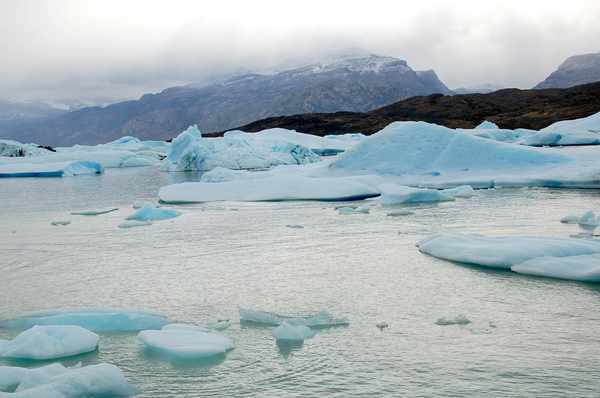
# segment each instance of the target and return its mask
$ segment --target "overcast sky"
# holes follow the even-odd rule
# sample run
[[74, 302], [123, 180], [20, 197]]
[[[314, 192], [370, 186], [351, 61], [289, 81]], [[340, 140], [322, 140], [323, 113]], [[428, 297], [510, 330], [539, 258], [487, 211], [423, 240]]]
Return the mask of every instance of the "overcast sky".
[[200, 81], [211, 76], [241, 69], [265, 69], [291, 58], [361, 46], [375, 54], [392, 56], [405, 60], [413, 70], [434, 70], [442, 81], [451, 89], [489, 83], [507, 87], [530, 88], [547, 77], [569, 56], [600, 52], [600, 3], [596, 0], [520, 0], [432, 1], [428, 0], [302, 1], [214, 1], [40, 0], [0, 0], [0, 98], [21, 100], [38, 98], [53, 99], [72, 97], [86, 99], [104, 96], [123, 99], [136, 99], [145, 93], [155, 93], [169, 87]]

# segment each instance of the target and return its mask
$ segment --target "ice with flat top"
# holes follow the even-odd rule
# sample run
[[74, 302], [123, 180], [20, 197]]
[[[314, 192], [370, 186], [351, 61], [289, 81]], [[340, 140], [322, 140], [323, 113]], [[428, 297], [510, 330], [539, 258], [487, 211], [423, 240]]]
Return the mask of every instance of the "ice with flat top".
[[139, 390], [128, 383], [122, 371], [115, 365], [104, 363], [82, 367], [81, 363], [71, 367], [65, 367], [58, 363], [32, 369], [7, 366], [0, 366], [0, 391], [14, 390], [14, 393], [4, 393], [0, 392], [0, 396], [20, 398], [41, 398], [97, 397], [116, 396], [130, 396], [139, 394]]
[[86, 307], [84, 308], [43, 310], [34, 311], [25, 313], [14, 319], [4, 320], [0, 321], [0, 326], [8, 328], [24, 329], [28, 329], [36, 325], [75, 325], [93, 331], [130, 331], [150, 329], [159, 329], [165, 325], [171, 323], [171, 321], [159, 314], [152, 311], [137, 309], [129, 309], [102, 307]]
[[62, 161], [64, 162], [40, 163], [15, 162], [13, 163], [0, 163], [0, 178], [15, 177], [64, 177], [68, 176], [103, 173], [105, 169], [100, 163], [88, 161]]
[[70, 356], [95, 350], [99, 340], [99, 336], [97, 334], [78, 326], [70, 325], [54, 326], [56, 325], [40, 326], [37, 325], [19, 334], [14, 340], [0, 340], [0, 357], [35, 359], [44, 360]]
[[518, 273], [581, 281], [600, 282], [600, 241], [592, 239], [578, 239], [538, 236], [495, 237], [491, 238], [451, 233], [440, 233], [429, 236], [417, 243], [419, 250], [436, 257], [457, 262], [480, 265], [488, 267], [509, 269]]
[[226, 337], [204, 332], [199, 330], [180, 327], [173, 327], [160, 330], [145, 330], [140, 332], [137, 338], [145, 344], [149, 348], [164, 353], [186, 358], [200, 358], [223, 354], [227, 351], [235, 348], [235, 344], [233, 340]]
[[252, 310], [240, 308], [239, 311], [241, 318], [246, 321], [260, 323], [279, 325], [285, 322], [289, 325], [296, 326], [309, 326], [307, 327], [322, 326], [349, 325], [349, 321], [348, 317], [334, 318], [328, 311], [324, 310], [314, 315], [305, 318], [301, 317], [294, 318], [290, 317], [282, 317], [268, 312]]
[[377, 187], [381, 193], [379, 200], [380, 204], [384, 205], [404, 203], [438, 202], [449, 201], [453, 201], [455, 200], [454, 196], [447, 195], [437, 190], [422, 188], [416, 188], [389, 183], [380, 185]]

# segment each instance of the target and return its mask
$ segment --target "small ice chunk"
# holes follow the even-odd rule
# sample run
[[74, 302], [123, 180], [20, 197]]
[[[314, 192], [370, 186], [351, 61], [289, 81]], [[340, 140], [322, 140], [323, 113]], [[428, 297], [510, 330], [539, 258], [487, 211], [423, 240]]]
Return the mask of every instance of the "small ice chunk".
[[477, 194], [477, 192], [469, 185], [464, 185], [454, 188], [441, 190], [443, 194], [448, 195], [459, 198], [467, 198], [478, 195]]
[[407, 210], [395, 210], [397, 211], [392, 211], [388, 213], [387, 212], [387, 216], [393, 216], [391, 217], [410, 215], [415, 214], [411, 211]]
[[234, 348], [235, 344], [233, 340], [229, 338], [209, 333], [192, 330], [167, 329], [165, 330], [149, 330], [141, 331], [138, 335], [138, 339], [144, 343], [147, 347], [170, 354], [187, 358], [198, 358], [211, 356], [225, 353], [226, 351]]
[[444, 326], [457, 324], [462, 325], [471, 323], [471, 321], [464, 315], [458, 315], [458, 316], [451, 320], [446, 318], [447, 317], [440, 318], [435, 322], [437, 323], [435, 324]]
[[304, 228], [302, 225], [293, 224], [289, 224], [285, 226], [289, 228], [299, 229]]
[[579, 222], [582, 223], [586, 223], [591, 219], [595, 217], [595, 215], [593, 211], [591, 210], [589, 210], [580, 217]]
[[71, 212], [72, 215], [97, 215], [106, 213], [118, 210], [120, 208], [116, 207], [107, 207], [98, 209], [91, 210], [87, 210], [81, 211]]
[[230, 325], [230, 323], [226, 320], [220, 320], [220, 321], [208, 323], [203, 326], [207, 328], [210, 329], [227, 329]]
[[382, 184], [377, 187], [381, 191], [381, 196], [379, 200], [380, 204], [414, 203], [429, 202], [454, 201], [455, 199], [453, 196], [447, 195], [437, 190], [423, 188], [423, 189], [409, 187], [390, 183]]
[[205, 327], [201, 326], [189, 325], [191, 324], [172, 323], [174, 324], [169, 324], [162, 327], [161, 330], [188, 330], [204, 332], [209, 332], [209, 329]]
[[372, 208], [372, 206], [368, 205], [367, 205], [356, 208], [348, 207], [343, 207], [338, 210], [339, 214], [368, 214]]
[[51, 222], [51, 225], [56, 226], [60, 225], [65, 226], [70, 224], [72, 222], [70, 221], [65, 220], [61, 221], [55, 221]]
[[171, 209], [160, 208], [156, 208], [154, 204], [150, 203], [146, 203], [145, 205], [136, 212], [126, 217], [126, 220], [149, 220], [164, 219], [176, 217], [182, 214], [180, 211]]
[[334, 318], [328, 311], [324, 310], [316, 314], [306, 318], [297, 318], [281, 317], [271, 313], [240, 308], [239, 310], [241, 318], [244, 320], [253, 322], [279, 325], [285, 322], [293, 326], [297, 326], [301, 325], [306, 326], [322, 326], [345, 325], [349, 324], [349, 320], [346, 316], [339, 318]]
[[131, 220], [127, 221], [125, 221], [118, 224], [119, 229], [120, 228], [129, 228], [141, 226], [148, 226], [153, 224], [153, 222], [149, 220], [145, 221]]
[[41, 360], [58, 358], [70, 356], [95, 350], [99, 340], [99, 336], [97, 334], [78, 326], [70, 325], [54, 326], [56, 325], [42, 326], [37, 325], [21, 333], [14, 339], [10, 341], [4, 340], [0, 340], [0, 357], [35, 359]]
[[315, 333], [313, 330], [306, 326], [294, 326], [290, 325], [286, 322], [283, 322], [281, 325], [272, 331], [272, 335], [278, 340], [291, 341], [302, 341], [306, 339], [314, 337]]
[[565, 223], [579, 223], [580, 217], [575, 215], [570, 215], [563, 217], [560, 221], [560, 222]]
[[455, 322], [458, 324], [467, 324], [471, 322], [466, 316], [461, 314], [462, 315], [458, 315], [455, 319]]

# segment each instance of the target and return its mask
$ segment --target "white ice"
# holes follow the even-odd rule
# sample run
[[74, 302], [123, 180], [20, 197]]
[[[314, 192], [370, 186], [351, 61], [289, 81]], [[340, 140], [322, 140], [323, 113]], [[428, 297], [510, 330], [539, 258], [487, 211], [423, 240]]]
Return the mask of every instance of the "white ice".
[[115, 211], [119, 209], [118, 207], [107, 207], [103, 208], [87, 210], [86, 210], [71, 212], [72, 215], [97, 215], [104, 214], [110, 212]]
[[84, 308], [44, 310], [34, 311], [22, 314], [18, 318], [0, 321], [0, 326], [8, 328], [13, 328], [28, 329], [35, 325], [76, 325], [92, 331], [129, 331], [149, 329], [159, 329], [165, 325], [171, 323], [168, 319], [152, 311], [137, 309], [132, 309], [97, 307], [88, 307]]
[[563, 217], [560, 221], [564, 223], [570, 223], [579, 224], [583, 225], [596, 226], [600, 225], [600, 219], [597, 218], [593, 210], [586, 211], [582, 216], [571, 215]]
[[[299, 143], [300, 139], [293, 141], [301, 134], [282, 129], [276, 129], [250, 134], [239, 131], [227, 132], [224, 137], [212, 138], [203, 138], [196, 126], [192, 126], [175, 138], [171, 144], [170, 152], [159, 170], [164, 171], [211, 170], [217, 167], [237, 170], [244, 169], [263, 169], [281, 165], [301, 165], [320, 161], [319, 157], [307, 147]], [[326, 140], [324, 138], [302, 134], [304, 141]]]
[[[0, 178], [5, 177], [61, 177], [85, 174], [95, 174], [105, 172], [104, 168], [100, 163], [89, 161], [66, 161], [47, 163], [36, 163], [18, 162], [8, 163], [0, 161]], [[7, 159], [32, 159], [30, 158], [4, 158]]]
[[158, 351], [186, 358], [199, 358], [222, 354], [236, 346], [232, 339], [222, 336], [195, 330], [189, 330], [178, 328], [173, 329], [153, 330], [147, 330], [141, 331], [138, 335], [138, 339], [148, 347]]
[[0, 157], [27, 157], [51, 153], [51, 151], [47, 149], [40, 147], [35, 144], [24, 144], [16, 141], [10, 140], [0, 140]]
[[72, 325], [59, 325], [37, 326], [37, 325], [19, 334], [14, 340], [0, 340], [0, 357], [35, 359], [41, 360], [52, 359], [70, 356], [95, 350], [99, 340], [99, 335], [81, 327]]
[[404, 203], [436, 202], [448, 201], [452, 201], [456, 200], [453, 196], [447, 195], [437, 190], [422, 188], [414, 188], [390, 183], [380, 185], [377, 187], [381, 193], [381, 197], [378, 199], [381, 205]]
[[296, 326], [293, 326], [284, 321], [280, 326], [272, 330], [272, 334], [277, 340], [290, 341], [301, 341], [314, 337], [315, 332], [307, 326], [300, 325]]
[[458, 262], [474, 264], [497, 268], [511, 269], [519, 273], [574, 280], [596, 282], [600, 281], [598, 261], [600, 253], [600, 241], [538, 236], [495, 237], [491, 238], [451, 233], [439, 233], [430, 236], [417, 243], [420, 251], [430, 254], [436, 257]]
[[268, 312], [252, 310], [240, 308], [239, 311], [240, 315], [243, 320], [252, 322], [279, 325], [285, 322], [290, 325], [295, 326], [322, 326], [345, 325], [349, 324], [349, 320], [346, 316], [339, 318], [334, 318], [328, 311], [324, 310], [312, 316], [304, 318], [300, 317], [296, 318], [286, 317], [282, 317]]
[[561, 121], [553, 124], [528, 137], [525, 142], [526, 145], [534, 145], [538, 146], [545, 145], [593, 145], [600, 144], [600, 112], [589, 117], [578, 119]]
[[172, 218], [176, 217], [182, 214], [180, 211], [172, 209], [161, 208], [157, 208], [154, 204], [150, 203], [145, 203], [139, 210], [132, 214], [126, 217], [126, 220], [138, 220], [142, 221]]
[[14, 393], [4, 393], [0, 392], [0, 396], [20, 398], [41, 398], [99, 397], [110, 396], [129, 396], [139, 394], [139, 390], [128, 383], [120, 369], [113, 365], [104, 363], [82, 367], [80, 363], [72, 367], [66, 368], [58, 363], [32, 369], [4, 366], [0, 366], [0, 390], [16, 389]]
[[415, 186], [450, 188], [470, 184], [473, 188], [538, 186], [582, 188], [600, 187], [600, 159], [594, 152], [565, 149], [536, 148], [489, 140], [444, 127], [422, 122], [395, 122], [375, 134], [365, 138], [352, 148], [339, 155], [328, 164], [310, 171], [324, 177], [375, 174], [379, 175], [396, 184]]
[[158, 194], [161, 201], [168, 203], [180, 203], [203, 202], [229, 200], [246, 201], [294, 200], [349, 200], [362, 199], [379, 195], [376, 186], [384, 181], [376, 176], [349, 177], [337, 178], [314, 178], [299, 176], [274, 176], [276, 177], [208, 183], [204, 182], [175, 184], [161, 188]]
[[129, 221], [124, 221], [118, 224], [118, 228], [130, 228], [142, 226], [148, 226], [153, 225], [153, 222], [149, 220], [145, 221], [133, 220], [127, 220]]
[[187, 324], [177, 323], [171, 323], [173, 324], [169, 324], [162, 327], [161, 330], [187, 330], [205, 332], [209, 332], [210, 330], [206, 327]]

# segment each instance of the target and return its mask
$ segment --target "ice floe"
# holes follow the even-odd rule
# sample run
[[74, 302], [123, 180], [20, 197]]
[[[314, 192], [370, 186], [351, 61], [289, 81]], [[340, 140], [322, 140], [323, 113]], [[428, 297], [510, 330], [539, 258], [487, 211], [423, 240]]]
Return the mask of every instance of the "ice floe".
[[130, 228], [144, 226], [149, 226], [154, 224], [151, 220], [142, 221], [138, 220], [127, 220], [129, 221], [124, 221], [118, 224], [118, 228]]
[[352, 148], [337, 156], [328, 164], [310, 171], [323, 177], [376, 174], [390, 182], [402, 185], [435, 188], [452, 188], [463, 185], [469, 185], [474, 188], [539, 186], [581, 188], [600, 187], [600, 159], [594, 152], [563, 149], [535, 148], [484, 139], [444, 127], [422, 122], [395, 122], [377, 133], [363, 139]]
[[70, 356], [95, 350], [99, 340], [99, 335], [81, 327], [72, 325], [57, 325], [37, 326], [37, 325], [19, 334], [14, 340], [0, 340], [0, 357], [35, 359], [41, 360], [52, 359]]
[[[171, 144], [170, 152], [160, 168], [160, 171], [212, 170], [217, 167], [223, 167], [229, 169], [263, 169], [281, 165], [301, 165], [320, 161], [319, 156], [305, 146], [295, 141], [291, 141], [289, 136], [300, 134], [281, 129], [250, 134], [238, 131], [227, 132], [224, 137], [214, 138], [203, 138], [196, 126], [192, 126], [175, 138]], [[305, 135], [305, 140], [318, 140], [323, 138]]]
[[422, 188], [415, 188], [388, 183], [380, 185], [377, 187], [381, 193], [381, 197], [378, 199], [381, 205], [387, 204], [410, 203], [431, 202], [454, 201], [455, 199], [453, 196], [447, 195], [437, 190]]
[[600, 241], [538, 236], [524, 236], [488, 238], [479, 236], [464, 235], [452, 233], [440, 233], [429, 236], [417, 243], [419, 250], [439, 258], [464, 263], [475, 264], [495, 268], [510, 269], [518, 273], [582, 281], [600, 282]]
[[142, 206], [139, 210], [132, 214], [126, 217], [126, 220], [138, 220], [142, 221], [151, 220], [165, 219], [172, 218], [176, 217], [182, 214], [179, 210], [163, 208], [158, 208], [153, 204], [148, 202]]
[[293, 326], [284, 321], [281, 325], [276, 328], [271, 332], [273, 336], [278, 340], [289, 341], [302, 341], [311, 338], [315, 336], [315, 332], [307, 326], [300, 325], [296, 326]]
[[61, 177], [85, 174], [93, 174], [102, 173], [106, 170], [100, 163], [88, 161], [61, 161], [63, 162], [41, 163], [28, 163], [24, 162], [6, 163], [0, 163], [0, 178], [7, 177]]
[[116, 207], [106, 207], [104, 208], [94, 209], [90, 210], [86, 210], [71, 212], [72, 215], [98, 215], [107, 213], [118, 210], [120, 208]]
[[571, 215], [563, 217], [560, 221], [563, 223], [571, 223], [585, 225], [596, 226], [600, 225], [600, 220], [595, 215], [594, 211], [590, 210], [586, 212], [581, 216]]
[[171, 321], [157, 313], [148, 310], [95, 307], [88, 307], [84, 308], [43, 310], [34, 311], [21, 314], [18, 318], [0, 321], [0, 326], [8, 328], [13, 328], [28, 329], [36, 325], [76, 325], [92, 331], [131, 331], [149, 329], [159, 329], [165, 325], [171, 323]]
[[226, 200], [247, 201], [311, 200], [353, 200], [362, 199], [379, 195], [379, 190], [375, 187], [384, 181], [378, 176], [368, 176], [333, 178], [314, 178], [299, 176], [277, 176], [275, 177], [209, 183], [205, 182], [185, 183], [170, 185], [160, 189], [158, 195], [161, 201], [168, 203], [182, 203], [220, 201]]
[[128, 383], [120, 369], [114, 365], [104, 363], [82, 367], [80, 363], [72, 367], [65, 367], [58, 363], [32, 369], [18, 367], [0, 366], [0, 391], [14, 389], [14, 393], [4, 393], [0, 392], [0, 396], [27, 398], [37, 398], [41, 397], [50, 398], [86, 397], [123, 396], [130, 396], [139, 394], [139, 390]]
[[300, 317], [295, 318], [287, 317], [282, 317], [268, 312], [252, 310], [240, 308], [239, 311], [241, 318], [246, 321], [269, 324], [280, 325], [284, 322], [292, 326], [309, 326], [307, 327], [322, 326], [347, 325], [349, 321], [348, 317], [334, 318], [328, 311], [324, 310], [316, 314], [306, 318]]
[[471, 323], [471, 321], [464, 315], [458, 315], [458, 316], [452, 319], [447, 319], [446, 317], [440, 318], [435, 322], [437, 323], [435, 324], [444, 326], [457, 324], [462, 325]]
[[137, 338], [141, 341], [148, 347], [157, 351], [187, 358], [199, 358], [222, 354], [236, 346], [232, 339], [226, 337], [200, 331], [180, 328], [168, 328], [160, 330], [145, 330], [140, 332]]

